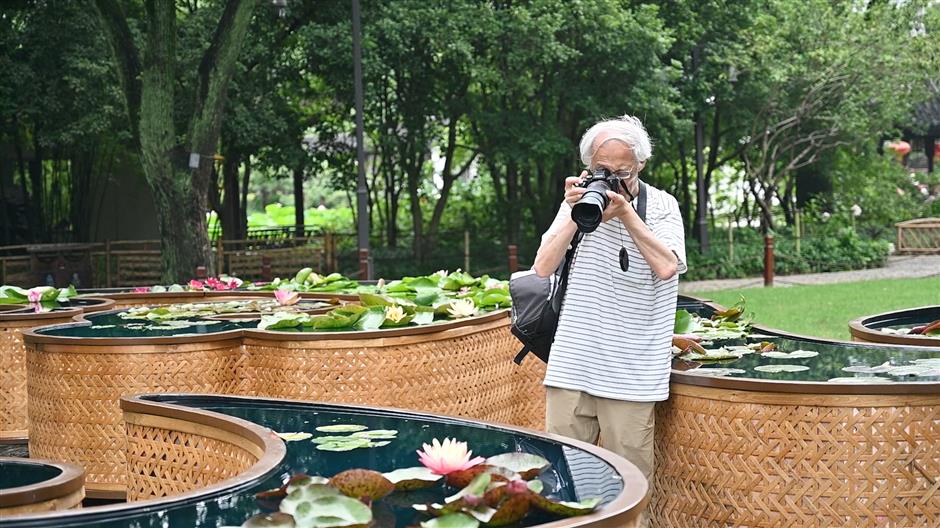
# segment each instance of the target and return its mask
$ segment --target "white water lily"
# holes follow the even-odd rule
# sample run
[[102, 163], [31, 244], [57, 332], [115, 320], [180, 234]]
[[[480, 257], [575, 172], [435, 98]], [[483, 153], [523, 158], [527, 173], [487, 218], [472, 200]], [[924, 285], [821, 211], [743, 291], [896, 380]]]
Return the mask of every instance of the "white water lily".
[[457, 300], [451, 302], [447, 312], [454, 318], [461, 318], [473, 316], [477, 313], [477, 308], [472, 298], [466, 298]]
[[484, 284], [484, 289], [488, 290], [493, 289], [502, 288], [503, 284], [503, 281], [493, 278], [489, 278]]
[[388, 306], [385, 307], [385, 318], [393, 323], [397, 323], [401, 321], [406, 315], [402, 307], [396, 304]]
[[441, 269], [431, 275], [443, 278], [449, 275], [448, 271]]

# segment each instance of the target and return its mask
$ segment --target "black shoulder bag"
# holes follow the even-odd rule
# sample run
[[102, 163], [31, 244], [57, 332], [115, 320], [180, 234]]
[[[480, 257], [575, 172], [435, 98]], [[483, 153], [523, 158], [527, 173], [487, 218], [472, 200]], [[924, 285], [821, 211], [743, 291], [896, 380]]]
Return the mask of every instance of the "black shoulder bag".
[[[557, 327], [570, 270], [577, 247], [583, 237], [583, 233], [579, 230], [575, 235], [562, 261], [553, 274], [547, 277], [539, 277], [533, 269], [515, 273], [511, 277], [509, 286], [512, 303], [511, 331], [524, 346], [514, 358], [515, 363], [520, 364], [528, 353], [532, 353], [547, 364]], [[639, 195], [637, 199], [637, 213], [645, 223], [646, 209], [646, 185], [639, 181]]]

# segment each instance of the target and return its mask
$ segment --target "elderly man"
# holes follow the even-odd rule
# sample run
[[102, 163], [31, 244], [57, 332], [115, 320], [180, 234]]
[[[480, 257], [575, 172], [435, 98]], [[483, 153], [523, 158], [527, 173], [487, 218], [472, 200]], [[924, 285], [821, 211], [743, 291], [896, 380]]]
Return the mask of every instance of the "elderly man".
[[[683, 225], [677, 202], [672, 195], [641, 182], [638, 177], [651, 155], [651, 140], [639, 119], [629, 116], [595, 123], [580, 141], [580, 158], [591, 172], [604, 168], [621, 181], [618, 191], [607, 191], [609, 201], [597, 230], [585, 234], [576, 249], [544, 383], [547, 388], [547, 428], [551, 432], [594, 443], [601, 437], [604, 446], [631, 461], [651, 480], [653, 467], [654, 403], [668, 398], [671, 354], [670, 349], [678, 288], [678, 274], [686, 271]], [[570, 212], [587, 189], [576, 186], [588, 173], [565, 180], [565, 198], [550, 229], [543, 236], [533, 268], [541, 276], [547, 276], [556, 270], [578, 229]]]

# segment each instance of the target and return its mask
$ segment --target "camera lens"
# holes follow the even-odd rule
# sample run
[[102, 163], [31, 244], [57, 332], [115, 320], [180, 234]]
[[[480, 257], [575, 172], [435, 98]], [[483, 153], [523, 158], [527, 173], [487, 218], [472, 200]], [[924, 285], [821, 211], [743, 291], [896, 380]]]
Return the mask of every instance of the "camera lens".
[[585, 192], [579, 200], [572, 208], [571, 217], [581, 231], [585, 233], [590, 233], [597, 229], [602, 219], [603, 212], [609, 202], [606, 191], [611, 189], [605, 180], [594, 180], [589, 183]]

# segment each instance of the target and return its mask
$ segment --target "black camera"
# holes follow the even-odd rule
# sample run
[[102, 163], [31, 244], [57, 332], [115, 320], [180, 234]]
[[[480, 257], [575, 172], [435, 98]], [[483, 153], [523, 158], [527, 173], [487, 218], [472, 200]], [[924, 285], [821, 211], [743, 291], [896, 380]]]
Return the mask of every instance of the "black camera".
[[572, 207], [571, 216], [581, 232], [588, 233], [593, 232], [600, 225], [604, 211], [610, 202], [606, 192], [610, 190], [618, 193], [621, 183], [620, 178], [613, 176], [608, 169], [598, 168], [578, 186], [586, 188], [586, 192], [582, 196]]

